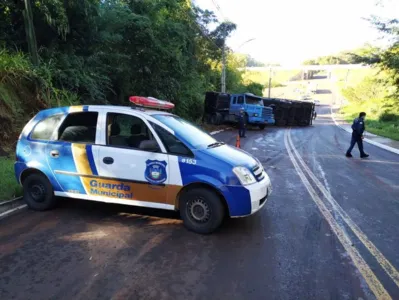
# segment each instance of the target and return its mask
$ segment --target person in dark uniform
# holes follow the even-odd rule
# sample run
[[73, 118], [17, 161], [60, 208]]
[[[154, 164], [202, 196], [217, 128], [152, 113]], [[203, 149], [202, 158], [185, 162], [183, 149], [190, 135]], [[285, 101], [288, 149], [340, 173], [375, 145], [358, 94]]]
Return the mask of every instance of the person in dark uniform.
[[351, 152], [357, 142], [360, 153], [360, 157], [363, 158], [369, 157], [369, 155], [364, 152], [363, 147], [363, 138], [364, 138], [363, 134], [365, 130], [365, 122], [364, 120], [366, 116], [366, 112], [361, 112], [358, 118], [354, 119], [352, 126], [352, 131], [353, 129], [352, 136], [350, 146], [346, 153], [346, 157], [352, 157]]
[[243, 138], [245, 138], [246, 130], [245, 117], [245, 113], [243, 108], [241, 108], [239, 112], [238, 120], [239, 126], [239, 136]]

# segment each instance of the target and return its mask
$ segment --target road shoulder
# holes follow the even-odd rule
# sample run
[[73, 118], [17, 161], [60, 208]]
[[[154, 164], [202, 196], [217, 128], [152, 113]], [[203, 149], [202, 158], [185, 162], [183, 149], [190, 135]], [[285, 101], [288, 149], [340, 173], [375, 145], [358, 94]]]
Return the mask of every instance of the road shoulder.
[[[366, 133], [367, 138], [364, 139], [364, 141], [381, 148], [396, 154], [399, 154], [399, 142], [388, 138], [383, 137], [370, 133]], [[331, 116], [336, 126], [337, 126], [349, 133], [353, 133], [350, 125], [337, 114], [339, 107], [335, 106], [330, 106], [331, 112]]]

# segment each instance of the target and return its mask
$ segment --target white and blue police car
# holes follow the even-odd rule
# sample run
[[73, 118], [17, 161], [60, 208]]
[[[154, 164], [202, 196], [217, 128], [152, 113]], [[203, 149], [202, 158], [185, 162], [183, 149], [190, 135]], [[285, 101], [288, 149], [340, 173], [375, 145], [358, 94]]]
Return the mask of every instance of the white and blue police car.
[[46, 210], [54, 207], [57, 201], [57, 196], [179, 211], [185, 226], [192, 231], [200, 233], [210, 233], [219, 227], [225, 217], [241, 217], [251, 215], [262, 208], [271, 192], [271, 182], [259, 161], [247, 153], [218, 141], [200, 129], [181, 118], [165, 111], [174, 107], [172, 103], [149, 97], [131, 96], [130, 100], [134, 106], [77, 106], [53, 108], [40, 111], [24, 128], [19, 137], [16, 150], [15, 174], [18, 181], [23, 187], [25, 201], [32, 210]]

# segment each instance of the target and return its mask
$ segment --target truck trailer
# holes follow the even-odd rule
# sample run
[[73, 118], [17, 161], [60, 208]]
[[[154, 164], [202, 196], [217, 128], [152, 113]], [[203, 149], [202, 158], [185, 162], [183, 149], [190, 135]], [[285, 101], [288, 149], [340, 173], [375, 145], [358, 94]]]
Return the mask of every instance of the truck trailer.
[[281, 126], [307, 126], [312, 125], [313, 117], [314, 117], [315, 105], [312, 101], [302, 101], [285, 99], [277, 98], [263, 98], [264, 106], [272, 107], [275, 115], [276, 125]]

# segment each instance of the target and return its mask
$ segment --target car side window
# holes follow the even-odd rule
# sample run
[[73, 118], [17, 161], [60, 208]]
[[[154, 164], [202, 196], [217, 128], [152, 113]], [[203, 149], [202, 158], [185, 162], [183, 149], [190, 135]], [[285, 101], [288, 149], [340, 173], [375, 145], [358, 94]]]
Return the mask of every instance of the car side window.
[[125, 114], [117, 113], [107, 113], [107, 145], [113, 146], [130, 148], [143, 150], [142, 148], [143, 142], [148, 141], [152, 141], [157, 143], [151, 131], [147, 126], [143, 120], [135, 116]]
[[76, 112], [68, 115], [60, 127], [58, 131], [58, 140], [62, 141], [80, 143], [88, 143], [95, 144], [98, 113], [96, 112]]
[[236, 104], [237, 100], [237, 97], [234, 97], [233, 100], [233, 104]]
[[193, 157], [193, 154], [190, 149], [185, 146], [178, 138], [160, 126], [154, 123], [150, 122], [152, 127], [153, 127], [156, 132], [164, 145], [168, 153], [170, 154]]
[[239, 96], [238, 99], [238, 104], [244, 104], [244, 97], [243, 96]]
[[55, 130], [59, 125], [64, 115], [53, 115], [41, 121], [37, 124], [32, 132], [31, 137], [31, 139], [40, 140], [52, 140], [54, 139], [53, 134]]

